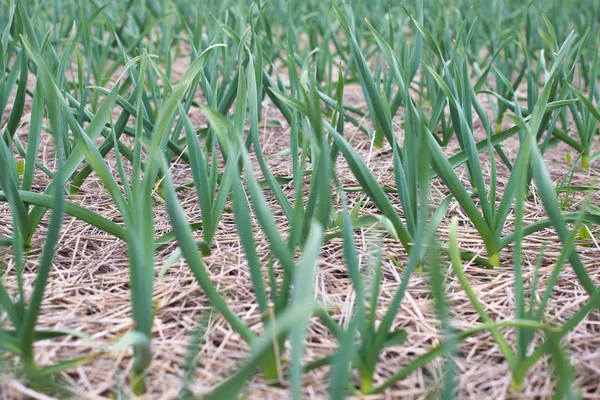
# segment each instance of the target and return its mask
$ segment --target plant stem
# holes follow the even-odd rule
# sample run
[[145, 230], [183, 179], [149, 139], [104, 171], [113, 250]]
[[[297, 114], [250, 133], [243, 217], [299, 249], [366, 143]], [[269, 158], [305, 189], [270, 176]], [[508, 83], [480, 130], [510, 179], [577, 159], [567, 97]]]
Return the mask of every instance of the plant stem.
[[590, 165], [590, 158], [588, 153], [583, 153], [581, 159], [581, 166], [582, 170], [588, 170]]
[[137, 396], [138, 396], [142, 395], [145, 391], [145, 372], [139, 373], [135, 371], [133, 371], [131, 377], [131, 384], [132, 392]]
[[369, 394], [372, 392], [373, 388], [373, 379], [372, 374], [365, 374], [361, 376], [360, 389], [360, 391], [364, 394]]
[[500, 266], [500, 256], [498, 251], [496, 251], [489, 254], [488, 260], [491, 265], [496, 268]]

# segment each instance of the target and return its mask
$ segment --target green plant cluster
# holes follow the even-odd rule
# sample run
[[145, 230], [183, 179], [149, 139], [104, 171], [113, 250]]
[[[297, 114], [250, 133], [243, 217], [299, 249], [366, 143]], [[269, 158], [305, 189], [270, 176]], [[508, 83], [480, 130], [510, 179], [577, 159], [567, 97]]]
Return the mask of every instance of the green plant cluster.
[[[38, 366], [34, 350], [36, 341], [86, 333], [36, 328], [65, 216], [74, 217], [127, 243], [133, 329], [118, 345], [133, 348], [135, 359], [129, 384], [134, 395], [144, 394], [146, 376], [151, 369], [157, 249], [173, 243], [178, 247], [170, 261], [182, 256], [210, 304], [251, 348], [246, 360], [204, 398], [234, 399], [259, 371], [268, 382], [288, 382], [292, 398], [302, 398], [302, 376], [311, 369], [329, 366], [331, 399], [340, 399], [351, 393], [380, 393], [439, 356], [445, 359], [442, 398], [456, 397], [456, 348], [463, 340], [484, 330], [491, 333], [509, 367], [517, 390], [533, 365], [547, 355], [553, 361], [557, 398], [577, 397], [572, 371], [560, 340], [600, 305], [600, 292], [574, 246], [584, 229], [600, 224], [600, 209], [585, 202], [567, 212], [557, 193], [597, 189], [552, 181], [543, 158], [547, 150], [563, 142], [577, 155], [573, 168], [590, 169], [600, 156], [591, 150], [597, 138], [600, 113], [598, 88], [600, 3], [594, 0], [498, 1], [469, 0], [409, 1], [404, 5], [386, 1], [191, 1], [5, 0], [0, 3], [0, 112], [3, 116], [0, 144], [0, 199], [12, 211], [12, 236], [0, 238], [14, 265], [15, 293], [0, 282], [0, 349], [19, 358], [25, 377], [33, 382], [91, 361], [97, 354], [49, 365]], [[408, 332], [392, 329], [414, 272], [426, 271], [444, 341], [379, 383], [374, 378], [383, 350], [404, 343]], [[264, 330], [252, 331], [215, 285], [203, 261], [217, 238], [217, 229], [225, 213], [232, 214], [243, 249]], [[313, 284], [323, 244], [341, 237], [344, 261], [357, 301], [348, 322], [341, 325], [315, 297]], [[376, 224], [404, 248], [409, 260], [398, 267], [402, 275], [388, 309], [377, 306], [382, 277], [382, 251], [367, 265], [359, 258], [354, 231]], [[470, 259], [490, 268], [511, 268], [514, 272], [515, 320], [494, 320], [473, 290], [461, 263]], [[523, 287], [523, 239], [545, 228], [553, 228], [564, 246], [540, 301]], [[262, 110], [274, 105], [285, 122], [289, 149], [276, 156], [289, 158], [293, 173], [283, 177], [272, 172], [261, 146]], [[563, 268], [572, 268], [590, 297], [564, 324], [556, 325], [546, 309]], [[463, 332], [453, 327], [443, 281], [448, 264], [479, 316], [481, 322]], [[452, 204], [460, 207], [485, 244], [484, 256], [458, 250], [457, 221], [453, 221], [448, 244], [441, 241], [437, 230]], [[98, 177], [120, 213], [120, 222], [112, 221], [70, 199], [91, 175]], [[353, 128], [388, 158], [396, 179], [394, 187], [384, 187], [345, 135]], [[303, 364], [305, 340], [311, 318], [319, 319], [339, 344], [331, 355], [309, 364]], [[31, 244], [42, 220], [48, 221], [33, 288], [24, 288], [23, 275]], [[189, 221], [177, 196], [181, 190], [196, 190], [202, 219]], [[524, 203], [535, 192], [547, 217], [526, 225]], [[172, 231], [157, 236], [153, 220], [158, 201], [166, 206]], [[348, 210], [347, 195], [354, 193], [377, 206], [374, 214], [359, 215], [360, 203]], [[42, 135], [52, 135], [54, 155], [51, 166], [39, 161]], [[175, 162], [187, 164], [191, 175], [186, 185], [175, 185], [170, 171]], [[345, 88], [359, 84], [367, 109], [345, 103]], [[429, 192], [433, 178], [444, 183], [448, 196], [434, 205]], [[256, 229], [269, 240], [268, 263], [256, 249]], [[358, 187], [344, 187], [338, 168], [343, 160]], [[50, 183], [41, 191], [32, 188], [36, 176], [45, 175]], [[516, 158], [505, 154], [508, 139], [519, 142]], [[204, 115], [207, 124], [197, 128], [189, 118], [192, 113]], [[278, 355], [287, 343], [291, 346], [290, 358], [281, 360]], [[510, 170], [507, 183], [500, 183], [499, 168]], [[188, 64], [183, 76], [174, 76], [175, 65]], [[445, 147], [456, 142], [460, 150], [449, 157]], [[283, 217], [277, 217], [266, 196], [273, 198]], [[514, 231], [506, 228], [509, 214], [514, 218]], [[501, 265], [500, 251], [513, 256]], [[516, 335], [507, 337], [505, 328], [512, 328]], [[106, 161], [116, 159], [116, 172]]]

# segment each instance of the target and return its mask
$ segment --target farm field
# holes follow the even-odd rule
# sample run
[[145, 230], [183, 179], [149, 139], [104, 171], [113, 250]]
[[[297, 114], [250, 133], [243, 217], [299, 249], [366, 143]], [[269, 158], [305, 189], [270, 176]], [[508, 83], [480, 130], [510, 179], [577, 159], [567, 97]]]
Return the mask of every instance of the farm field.
[[150, 1], [0, 0], [0, 343], [0, 399], [406, 399], [600, 398], [600, 3], [596, 0], [517, 0], [364, 1]]

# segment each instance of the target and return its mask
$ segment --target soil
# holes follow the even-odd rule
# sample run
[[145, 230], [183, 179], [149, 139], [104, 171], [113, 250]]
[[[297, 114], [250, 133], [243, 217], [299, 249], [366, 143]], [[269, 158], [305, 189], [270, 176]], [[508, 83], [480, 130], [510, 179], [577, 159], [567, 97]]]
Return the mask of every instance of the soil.
[[[66, 215], [38, 325], [42, 328], [74, 329], [90, 335], [89, 340], [71, 337], [40, 342], [36, 349], [39, 364], [43, 365], [102, 351], [132, 329], [128, 263], [125, 242]], [[206, 327], [197, 350], [197, 368], [191, 389], [200, 395], [229, 375], [247, 357], [248, 347], [212, 307], [183, 260], [168, 268], [164, 278], [155, 282], [154, 297], [157, 306], [152, 345], [153, 356], [145, 399], [175, 399], [182, 389], [189, 344], [198, 325]], [[550, 361], [543, 358], [530, 371], [520, 392], [512, 391], [510, 370], [491, 334], [484, 332], [462, 342], [456, 360], [459, 398], [550, 398], [553, 389]], [[426, 273], [417, 273], [410, 278], [409, 287], [393, 326], [409, 331], [406, 343], [388, 348], [381, 356], [374, 383], [378, 385], [400, 368], [440, 343], [441, 331], [433, 307]], [[256, 333], [262, 330], [250, 276], [231, 212], [226, 210], [219, 225], [210, 256], [204, 259], [213, 280], [232, 308]], [[60, 380], [77, 398], [94, 399], [112, 398], [119, 387], [125, 390], [132, 365], [132, 351], [126, 350], [119, 353], [105, 352], [86, 364], [60, 374]], [[595, 310], [563, 340], [569, 359], [576, 369], [576, 383], [585, 398], [600, 398], [600, 312]], [[511, 248], [502, 251], [500, 268], [489, 270], [467, 262], [464, 267], [474, 291], [491, 317], [497, 321], [514, 319], [514, 278]], [[341, 240], [334, 239], [324, 245], [317, 273], [316, 294], [338, 321], [346, 320], [355, 298], [343, 260]], [[364, 268], [371, 252], [383, 245], [383, 280], [378, 305], [379, 317], [386, 311], [401, 279], [406, 255], [401, 244], [374, 227], [357, 230], [355, 238]], [[524, 246], [524, 286], [529, 295], [536, 264], [541, 256], [537, 299], [541, 296], [562, 247], [553, 229], [548, 229], [527, 237]], [[427, 364], [379, 395], [360, 398], [377, 399], [423, 398], [434, 396], [440, 385], [441, 359]], [[561, 273], [546, 313], [548, 322], [562, 323], [589, 298], [568, 263]], [[395, 186], [389, 149], [373, 150], [367, 136], [347, 122], [345, 134], [383, 186]], [[443, 264], [453, 327], [465, 329], [482, 323], [448, 264]], [[289, 148], [289, 129], [273, 105], [263, 106], [261, 135], [265, 157]], [[118, 211], [98, 178], [92, 173], [79, 192], [68, 200], [89, 208], [107, 218], [118, 221]], [[439, 239], [445, 242], [452, 217], [459, 217], [459, 242], [462, 249], [485, 255], [481, 239], [458, 205], [454, 202], [439, 228]], [[311, 320], [306, 345], [306, 362], [333, 353], [337, 343], [318, 320]], [[5, 358], [6, 373], [0, 379], [0, 398], [49, 398], [30, 390], [11, 372], [17, 369], [18, 359]], [[248, 399], [285, 399], [289, 396], [285, 381], [280, 387], [267, 384], [258, 373], [246, 389]], [[577, 249], [593, 281], [600, 286], [600, 248], [595, 240], [580, 241]], [[311, 399], [327, 399], [328, 367], [308, 372], [304, 378], [304, 396]], [[544, 157], [555, 183], [570, 169], [566, 153], [577, 154], [563, 144], [550, 149]], [[24, 277], [27, 290], [30, 294], [47, 222], [46, 218], [37, 230]], [[194, 189], [179, 192], [180, 200], [190, 221], [200, 221], [198, 200]], [[597, 185], [600, 177], [600, 163], [596, 162], [588, 171], [575, 170], [573, 185]], [[163, 200], [156, 195], [155, 224], [157, 235], [171, 229]], [[527, 224], [546, 217], [535, 190], [525, 209]], [[275, 175], [291, 175], [290, 157], [278, 157], [268, 161]], [[0, 205], [0, 236], [11, 236], [11, 214], [6, 202]], [[53, 165], [52, 138], [44, 134], [39, 157], [50, 169]], [[7, 253], [3, 282], [11, 292], [16, 289], [13, 258]], [[346, 87], [346, 103], [367, 109], [359, 87]], [[192, 180], [188, 166], [175, 161], [172, 170], [177, 185]], [[350, 207], [362, 197], [361, 214], [378, 213], [376, 207], [359, 193], [348, 193]], [[340, 180], [348, 187], [358, 184], [340, 156], [337, 169]], [[449, 191], [437, 179], [432, 182], [432, 206], [438, 203]], [[499, 202], [509, 172], [497, 157], [499, 187], [496, 194]], [[269, 247], [265, 237], [256, 231], [257, 248], [266, 268]], [[156, 275], [176, 246], [172, 244], [156, 253]], [[270, 191], [264, 191], [285, 234], [285, 220]], [[514, 160], [519, 144], [516, 138], [503, 143], [506, 153]], [[584, 193], [571, 193], [568, 209], [574, 209], [584, 201]], [[28, 127], [28, 107], [17, 135], [26, 143]], [[49, 180], [41, 173], [36, 178], [34, 191], [43, 191]], [[205, 122], [197, 109], [190, 115], [198, 128]], [[485, 174], [489, 174], [490, 156], [482, 154]], [[397, 195], [389, 194], [392, 204], [402, 213]], [[454, 140], [445, 150], [450, 156], [458, 149]], [[401, 114], [394, 128], [402, 141]], [[506, 224], [506, 233], [514, 229], [512, 212]], [[114, 152], [107, 157], [111, 168], [115, 168]], [[479, 140], [485, 136], [480, 125], [475, 133]], [[287, 357], [290, 348], [284, 348], [281, 357]], [[507, 331], [509, 339], [514, 344], [513, 332]], [[598, 204], [597, 193], [589, 201]], [[596, 226], [591, 236], [600, 237]], [[598, 141], [594, 142], [594, 151], [600, 150]], [[293, 190], [284, 188], [292, 199]], [[391, 260], [399, 260], [400, 268]]]

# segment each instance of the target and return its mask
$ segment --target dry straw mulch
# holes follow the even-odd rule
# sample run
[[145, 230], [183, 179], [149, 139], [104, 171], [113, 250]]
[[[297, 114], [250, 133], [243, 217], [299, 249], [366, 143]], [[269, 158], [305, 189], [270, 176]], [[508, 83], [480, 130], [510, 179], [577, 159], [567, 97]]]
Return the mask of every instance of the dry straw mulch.
[[[66, 216], [39, 323], [42, 328], [69, 328], [90, 334], [91, 340], [69, 338], [42, 342], [37, 347], [38, 362], [44, 364], [77, 357], [104, 349], [131, 329], [128, 265], [125, 243], [81, 222]], [[218, 313], [214, 313], [184, 261], [170, 267], [162, 280], [156, 282], [154, 298], [158, 306], [154, 325], [153, 360], [147, 383], [148, 399], [176, 399], [183, 383], [184, 365], [192, 335], [199, 324], [206, 324], [206, 331], [197, 350], [197, 372], [192, 385], [194, 392], [201, 394], [230, 374], [247, 355], [248, 348]], [[520, 393], [512, 392], [510, 371], [491, 335], [482, 333], [463, 342], [456, 360], [460, 398], [550, 398], [553, 389], [551, 369], [547, 360], [542, 360], [529, 373]], [[262, 329], [248, 269], [231, 213], [226, 211], [219, 226], [212, 252], [205, 260], [212, 278], [235, 312], [258, 332]], [[381, 382], [411, 360], [440, 343], [440, 328], [433, 309], [425, 272], [411, 276], [408, 290], [394, 325], [405, 328], [409, 334], [405, 344], [388, 349], [381, 355], [376, 381]], [[109, 398], [119, 386], [124, 387], [132, 365], [132, 353], [127, 351], [119, 354], [105, 353], [85, 365], [61, 374], [60, 379], [78, 398], [95, 399]], [[596, 310], [564, 339], [571, 362], [576, 366], [576, 383], [586, 398], [600, 398], [600, 313]], [[487, 270], [472, 264], [465, 266], [472, 286], [492, 318], [503, 321], [514, 318], [514, 282], [511, 250], [503, 251], [500, 269]], [[317, 294], [338, 321], [347, 318], [354, 302], [352, 287], [343, 262], [341, 240], [332, 240], [324, 246], [315, 284]], [[370, 252], [383, 244], [383, 281], [378, 311], [381, 316], [389, 305], [403, 273], [389, 258], [405, 261], [405, 253], [400, 245], [372, 228], [358, 231], [355, 238], [364, 265]], [[545, 247], [540, 272], [540, 296], [561, 249], [561, 243], [551, 229], [527, 237], [524, 253], [524, 285], [529, 292], [537, 258]], [[548, 307], [547, 318], [559, 324], [574, 313], [589, 298], [568, 264], [562, 273]], [[373, 399], [425, 398], [434, 395], [439, 386], [441, 365], [439, 360], [428, 364], [380, 395], [367, 397]], [[388, 152], [372, 150], [364, 135], [348, 123], [346, 135], [365, 158], [382, 185], [394, 186], [393, 167]], [[463, 330], [481, 322], [453, 273], [448, 269], [446, 282], [454, 326]], [[118, 219], [118, 212], [99, 181], [92, 175], [76, 197], [69, 199], [93, 210], [110, 219]], [[276, 109], [267, 105], [264, 110], [263, 148], [266, 154], [274, 154], [288, 147], [288, 130], [269, 121], [281, 120]], [[453, 204], [439, 231], [441, 241], [445, 241], [451, 217], [458, 216], [460, 220], [460, 246], [481, 254], [484, 248], [476, 232], [457, 206]], [[331, 353], [337, 344], [318, 321], [311, 321], [305, 359], [312, 360]], [[6, 372], [0, 379], [0, 399], [47, 398], [30, 390], [11, 373], [17, 362], [8, 357]], [[304, 384], [305, 398], [322, 399], [327, 397], [328, 369], [322, 368], [306, 374]], [[247, 388], [248, 399], [284, 399], [289, 396], [284, 383], [280, 388], [267, 385], [258, 374]], [[600, 248], [593, 240], [579, 246], [580, 254], [593, 281], [600, 285]], [[545, 155], [553, 178], [558, 181], [569, 167], [565, 160], [566, 146], [560, 145]], [[25, 278], [27, 288], [31, 288], [45, 229], [43, 222], [34, 241]], [[191, 221], [199, 221], [199, 209], [195, 191], [180, 192], [180, 199]], [[156, 197], [156, 225], [157, 233], [169, 230], [170, 226], [162, 200]], [[531, 223], [545, 216], [542, 206], [535, 196], [526, 205], [526, 220]], [[577, 171], [573, 184], [597, 184], [600, 170], [592, 168], [588, 171]], [[11, 218], [8, 206], [3, 203], [0, 207], [0, 235], [10, 235]], [[289, 158], [277, 158], [270, 161], [274, 174], [291, 174]], [[172, 167], [176, 181], [181, 184], [192, 180], [187, 165], [177, 163]], [[5, 255], [6, 264], [3, 281], [11, 290], [16, 287], [10, 255]], [[357, 185], [340, 156], [338, 174], [345, 185]], [[347, 102], [365, 107], [358, 88], [347, 88]], [[439, 181], [433, 181], [432, 204], [438, 202], [448, 191]], [[41, 146], [40, 160], [52, 160], [51, 141], [47, 136]], [[174, 244], [156, 254], [156, 273], [174, 249]], [[266, 264], [268, 244], [262, 234], [257, 233], [258, 250]], [[511, 140], [506, 143], [506, 152], [514, 158], [519, 142]], [[377, 213], [375, 206], [363, 198], [361, 213]], [[43, 190], [48, 181], [39, 175], [35, 190]], [[576, 207], [583, 197], [575, 193], [571, 206]], [[191, 114], [198, 127], [204, 122], [200, 115]], [[25, 123], [19, 134], [25, 142], [28, 127]], [[500, 167], [500, 181], [506, 181], [508, 172]], [[505, 229], [513, 230], [512, 214]], [[450, 155], [457, 148], [454, 142], [447, 150]], [[398, 198], [390, 194], [394, 204], [400, 209]], [[353, 193], [349, 202], [355, 203], [359, 196]], [[279, 212], [281, 227], [285, 232], [283, 218]], [[265, 192], [275, 208], [275, 199]], [[107, 158], [114, 168], [113, 154]], [[599, 202], [596, 194], [590, 201]]]

